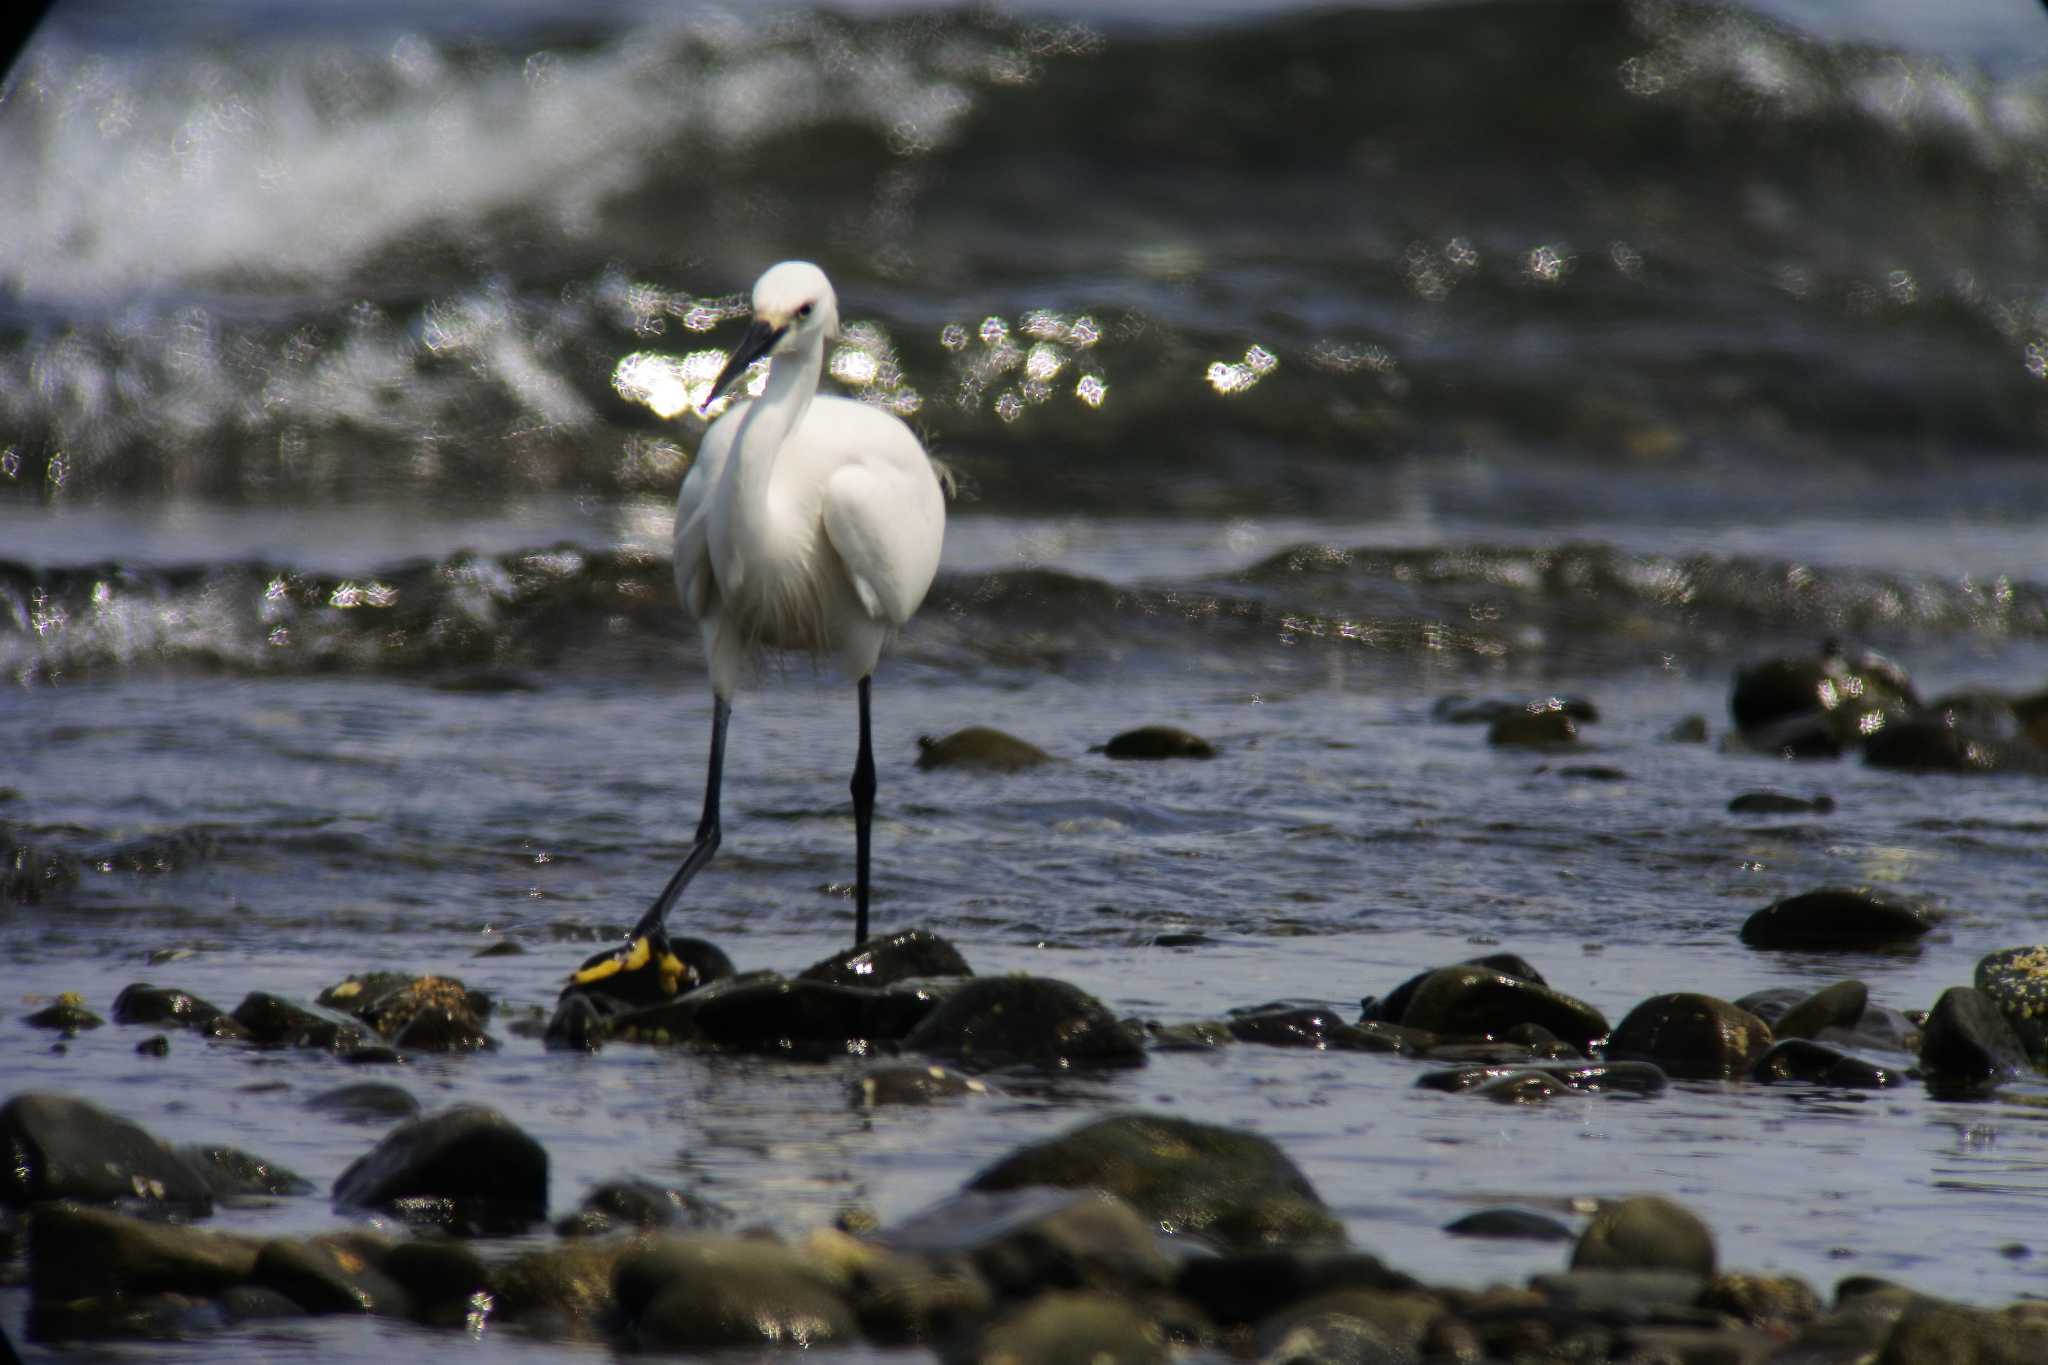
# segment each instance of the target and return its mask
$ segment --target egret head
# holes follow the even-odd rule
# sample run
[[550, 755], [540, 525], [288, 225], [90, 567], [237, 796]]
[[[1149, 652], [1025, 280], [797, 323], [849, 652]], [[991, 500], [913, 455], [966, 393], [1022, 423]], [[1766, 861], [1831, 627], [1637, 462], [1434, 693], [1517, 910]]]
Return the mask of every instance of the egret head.
[[752, 293], [753, 321], [701, 404], [708, 408], [756, 359], [818, 347], [839, 329], [836, 295], [822, 269], [806, 261], [786, 261], [772, 267], [759, 278]]

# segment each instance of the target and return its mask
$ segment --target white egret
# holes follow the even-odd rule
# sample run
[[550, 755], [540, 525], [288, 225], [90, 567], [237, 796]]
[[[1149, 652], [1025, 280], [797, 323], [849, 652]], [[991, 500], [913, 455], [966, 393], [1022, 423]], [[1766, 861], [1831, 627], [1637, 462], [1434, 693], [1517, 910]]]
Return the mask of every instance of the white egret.
[[707, 409], [762, 355], [771, 362], [761, 396], [738, 403], [711, 425], [681, 486], [674, 529], [674, 568], [681, 601], [701, 629], [715, 702], [702, 816], [692, 849], [632, 933], [632, 943], [658, 932], [670, 907], [719, 847], [721, 770], [732, 700], [751, 654], [770, 647], [837, 656], [858, 686], [858, 753], [850, 785], [856, 822], [855, 945], [868, 933], [871, 824], [876, 787], [870, 724], [870, 683], [884, 643], [916, 611], [936, 574], [946, 517], [940, 479], [918, 439], [900, 419], [866, 403], [817, 394], [826, 343], [838, 330], [837, 298], [824, 272], [809, 262], [788, 261], [768, 269], [752, 290], [753, 321], [703, 401]]

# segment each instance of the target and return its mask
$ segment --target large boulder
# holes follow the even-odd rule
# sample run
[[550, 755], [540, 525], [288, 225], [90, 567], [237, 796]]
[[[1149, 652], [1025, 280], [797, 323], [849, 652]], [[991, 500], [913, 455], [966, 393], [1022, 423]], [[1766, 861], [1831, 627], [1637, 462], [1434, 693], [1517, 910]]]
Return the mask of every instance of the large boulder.
[[206, 1217], [213, 1211], [213, 1190], [198, 1167], [139, 1126], [83, 1100], [41, 1091], [16, 1095], [0, 1108], [0, 1204], [19, 1207], [46, 1200], [71, 1199], [90, 1204], [115, 1204], [176, 1213], [188, 1217]]
[[456, 1232], [479, 1233], [517, 1232], [547, 1216], [548, 1156], [540, 1144], [495, 1110], [467, 1104], [404, 1123], [390, 1132], [374, 1149], [350, 1165], [335, 1182], [332, 1201], [339, 1210], [388, 1211], [408, 1221], [435, 1224]]

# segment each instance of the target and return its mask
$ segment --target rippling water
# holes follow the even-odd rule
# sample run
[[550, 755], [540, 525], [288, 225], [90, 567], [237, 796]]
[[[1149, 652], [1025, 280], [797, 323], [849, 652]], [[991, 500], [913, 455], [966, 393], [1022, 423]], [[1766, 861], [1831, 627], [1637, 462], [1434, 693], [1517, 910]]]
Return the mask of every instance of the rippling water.
[[[877, 923], [939, 928], [983, 971], [1026, 968], [1075, 980], [1126, 1012], [1176, 1021], [1279, 998], [1350, 1003], [1424, 967], [1504, 944], [1615, 1018], [1649, 992], [1868, 980], [1880, 1002], [1921, 1009], [1991, 949], [2039, 939], [2048, 901], [2041, 780], [1899, 776], [1850, 762], [1792, 765], [1662, 738], [1688, 713], [1724, 732], [1733, 669], [1837, 636], [1900, 659], [1927, 693], [2048, 683], [2047, 43], [2035, 17], [1967, 10], [1931, 27], [1870, 7], [1763, 13], [1670, 4], [1461, 5], [1329, 13], [1240, 4], [1168, 25], [1131, 6], [1028, 7], [1018, 18], [885, 6], [753, 20], [693, 7], [370, 6], [279, 16], [229, 2], [144, 15], [61, 3], [0, 98], [0, 152], [24, 183], [0, 203], [0, 839], [76, 879], [0, 909], [0, 996], [172, 982], [229, 1005], [251, 986], [306, 993], [366, 965], [449, 970], [524, 1010], [645, 905], [693, 827], [710, 703], [666, 565], [667, 512], [744, 287], [769, 260], [808, 254], [834, 273], [850, 325], [832, 368], [842, 386], [905, 413], [963, 478], [939, 585], [878, 676]], [[1978, 1106], [1904, 1093], [1706, 1086], [1515, 1113], [1414, 1089], [1408, 1063], [1237, 1047], [1106, 1079], [1017, 1082], [997, 1100], [908, 1117], [851, 1110], [845, 1071], [614, 1049], [583, 1059], [510, 1038], [499, 1055], [417, 1063], [404, 1079], [425, 1100], [484, 1099], [532, 1129], [554, 1154], [557, 1209], [614, 1173], [692, 1177], [747, 1219], [800, 1230], [853, 1201], [907, 1215], [1015, 1144], [1106, 1107], [1167, 1107], [1268, 1132], [1300, 1162], [1361, 1244], [1426, 1277], [1477, 1283], [1551, 1267], [1556, 1250], [1468, 1246], [1438, 1231], [1468, 1205], [1658, 1189], [1702, 1210], [1732, 1263], [1831, 1280], [1869, 1272], [1983, 1302], [2043, 1292], [2042, 1262], [2002, 1251], [2036, 1236], [2048, 1153], [2032, 1083]], [[852, 689], [800, 660], [770, 667], [736, 707], [724, 849], [679, 916], [746, 966], [801, 967], [839, 944], [850, 916]], [[372, 1135], [305, 1120], [301, 1099], [341, 1079], [326, 1060], [175, 1047], [151, 1060], [111, 1028], [58, 1050], [15, 1024], [12, 1082], [88, 1093], [176, 1138], [234, 1138], [326, 1185]], [[1865, 882], [1931, 900], [1943, 926], [1917, 954], [1840, 959], [1742, 950], [1734, 931], [1760, 904], [1826, 882]], [[1430, 717], [1437, 697], [1559, 692], [1598, 701], [1583, 758], [1528, 757]], [[915, 738], [997, 724], [1064, 760], [1009, 779], [914, 771]], [[1181, 723], [1220, 745], [1212, 763], [1116, 765], [1088, 749], [1140, 722]], [[1725, 803], [1759, 785], [1834, 796], [1833, 814], [1747, 820]], [[388, 1354], [378, 1329], [319, 1325], [292, 1339], [334, 1358]], [[317, 1197], [220, 1221], [297, 1232], [330, 1223]], [[531, 954], [469, 961], [504, 936]]]

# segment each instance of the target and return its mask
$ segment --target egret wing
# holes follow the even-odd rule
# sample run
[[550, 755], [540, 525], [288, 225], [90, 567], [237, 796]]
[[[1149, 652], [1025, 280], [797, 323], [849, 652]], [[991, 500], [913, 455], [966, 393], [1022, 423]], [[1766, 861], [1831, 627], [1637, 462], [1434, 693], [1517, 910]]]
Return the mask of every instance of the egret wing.
[[710, 561], [708, 527], [713, 493], [731, 442], [720, 422], [708, 430], [680, 488], [674, 525], [673, 566], [680, 599], [692, 617], [701, 621], [714, 609], [717, 587]]
[[924, 471], [929, 488], [856, 463], [837, 470], [827, 482], [821, 509], [828, 540], [844, 564], [860, 602], [871, 617], [900, 627], [915, 612], [935, 576], [943, 530], [943, 502], [934, 477]]

